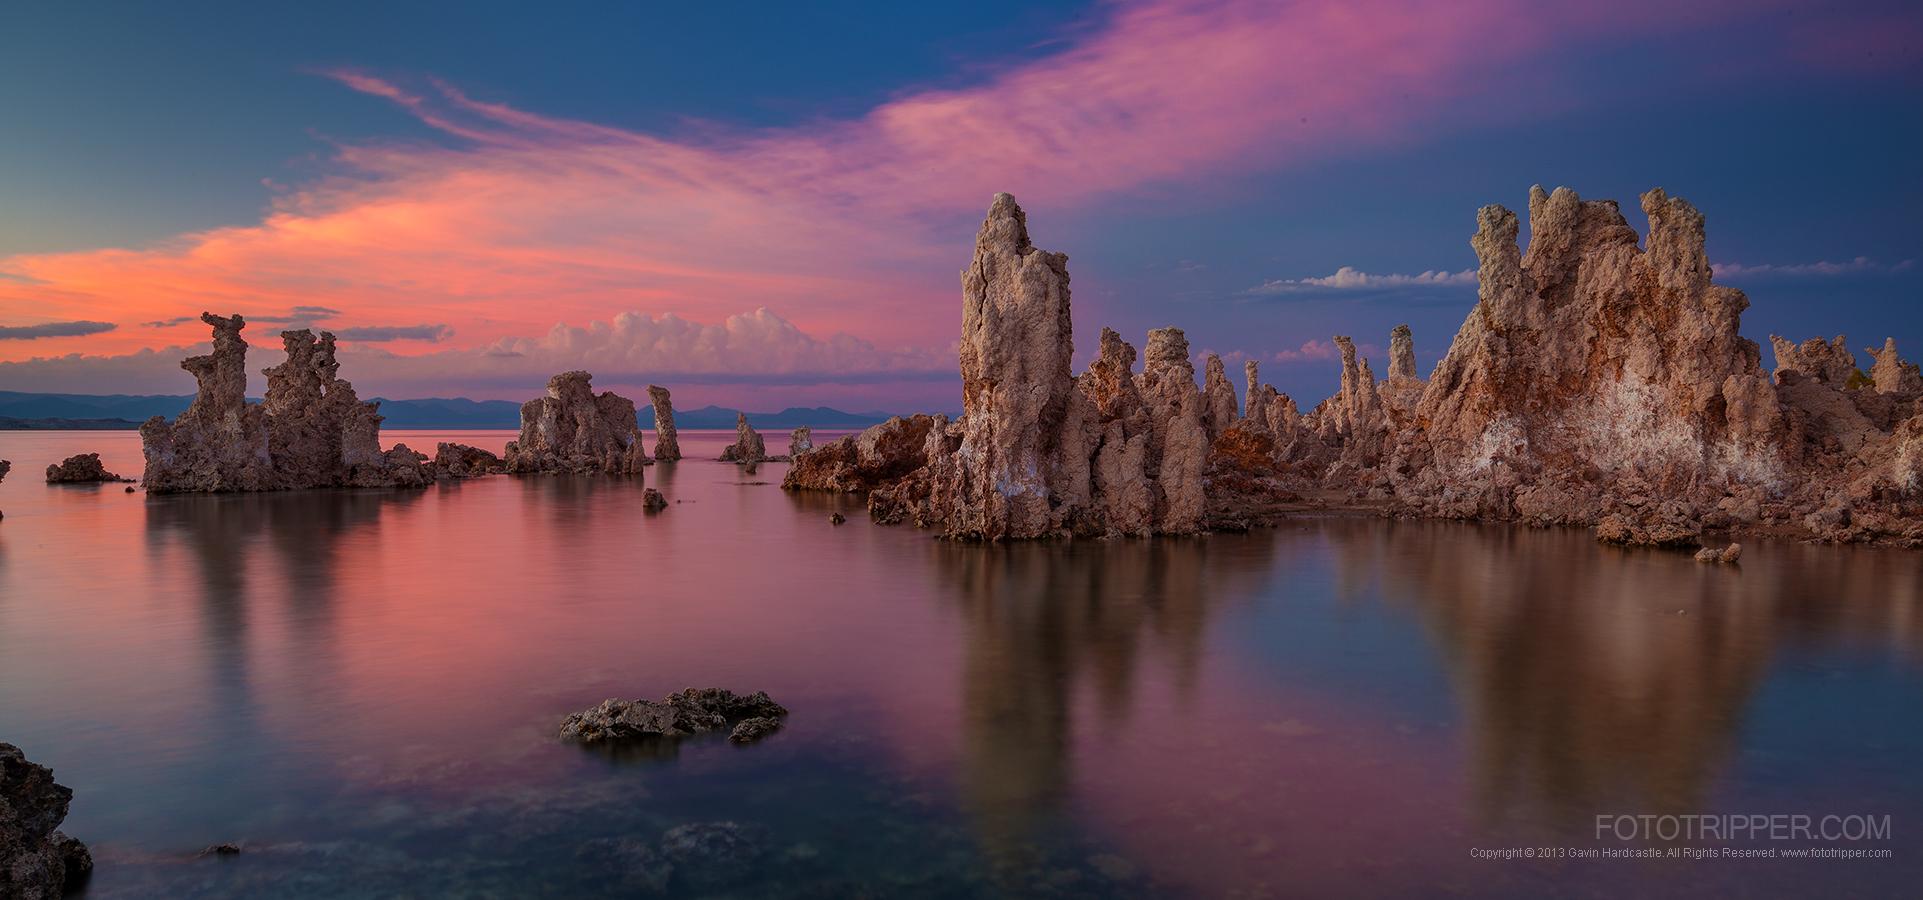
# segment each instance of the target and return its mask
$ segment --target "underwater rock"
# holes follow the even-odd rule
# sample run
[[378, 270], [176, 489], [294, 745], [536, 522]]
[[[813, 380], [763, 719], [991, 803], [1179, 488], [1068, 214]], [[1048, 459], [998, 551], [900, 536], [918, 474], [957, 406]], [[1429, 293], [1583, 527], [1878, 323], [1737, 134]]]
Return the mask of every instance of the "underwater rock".
[[574, 473], [641, 474], [649, 461], [643, 452], [634, 403], [609, 391], [596, 396], [591, 389], [591, 373], [576, 370], [552, 376], [547, 385], [547, 396], [528, 401], [522, 408], [520, 440], [508, 444], [504, 466], [511, 473]]
[[654, 458], [661, 461], [676, 461], [682, 458], [678, 445], [678, 434], [675, 424], [671, 396], [668, 389], [654, 385], [648, 385], [648, 391], [652, 405], [656, 438]]
[[712, 732], [726, 727], [729, 721], [760, 717], [776, 718], [788, 712], [762, 692], [746, 695], [736, 695], [725, 689], [689, 689], [671, 695], [660, 702], [607, 700], [598, 706], [569, 716], [560, 728], [559, 737], [588, 744], [649, 736], [680, 738]]
[[458, 478], [469, 478], [505, 472], [505, 464], [499, 457], [487, 450], [456, 443], [440, 442], [433, 463], [439, 477]]
[[719, 461], [743, 463], [752, 463], [767, 460], [764, 438], [748, 424], [745, 413], [737, 413], [737, 441], [722, 451]]
[[222, 317], [203, 312], [201, 319], [213, 328], [214, 353], [182, 360], [181, 367], [195, 375], [199, 389], [189, 408], [170, 424], [163, 416], [152, 417], [140, 427], [146, 464], [143, 484], [152, 493], [274, 490], [334, 486], [423, 486], [433, 481], [420, 455], [401, 446], [384, 453], [380, 450], [378, 402], [359, 401], [350, 382], [338, 378], [334, 335], [323, 330], [317, 340], [308, 329], [281, 332], [287, 360], [263, 372], [269, 380], [262, 403], [247, 403], [243, 316]]
[[58, 465], [49, 465], [46, 470], [46, 480], [48, 484], [111, 482], [132, 481], [105, 470], [97, 452], [71, 456]]
[[678, 875], [696, 890], [707, 890], [728, 885], [752, 875], [751, 867], [763, 854], [767, 837], [764, 829], [754, 825], [744, 825], [729, 821], [707, 823], [696, 823], [679, 826], [664, 833], [661, 844], [663, 854], [676, 865]]
[[79, 880], [93, 867], [91, 857], [84, 845], [57, 830], [67, 815], [73, 791], [54, 782], [52, 769], [28, 761], [17, 746], [0, 742], [0, 895], [11, 900], [58, 900], [70, 879]]
[[623, 895], [658, 896], [665, 895], [675, 869], [674, 864], [662, 855], [653, 841], [634, 837], [598, 839], [586, 842], [577, 849], [575, 859], [586, 872], [600, 876], [613, 882]]

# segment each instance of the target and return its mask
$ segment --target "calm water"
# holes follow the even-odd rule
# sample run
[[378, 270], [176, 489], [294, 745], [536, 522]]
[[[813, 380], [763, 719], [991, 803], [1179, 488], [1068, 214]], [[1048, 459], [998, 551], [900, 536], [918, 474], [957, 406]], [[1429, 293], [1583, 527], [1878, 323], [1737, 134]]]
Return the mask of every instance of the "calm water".
[[[38, 470], [74, 452], [99, 451], [112, 470], [139, 476], [137, 434], [0, 432], [0, 455], [16, 462], [0, 496], [0, 733], [77, 792], [66, 830], [95, 848], [90, 897], [582, 897], [627, 890], [575, 856], [584, 842], [728, 820], [752, 828], [759, 854], [740, 866], [684, 864], [668, 887], [673, 897], [1915, 896], [1923, 865], [1923, 554], [1774, 543], [1748, 547], [1740, 568], [1697, 565], [1685, 555], [1599, 548], [1586, 532], [1322, 517], [1244, 536], [996, 547], [953, 545], [911, 528], [872, 526], [853, 497], [780, 492], [781, 464], [744, 478], [734, 466], [695, 460], [648, 471], [672, 505], [645, 516], [639, 479], [574, 477], [492, 478], [419, 490], [153, 497], [118, 486], [44, 486]], [[1594, 837], [1597, 814], [1888, 815], [1891, 838], [1815, 845], [1894, 851], [1885, 859], [1478, 859], [1476, 848], [1810, 847], [1808, 840], [1621, 841]], [[767, 691], [793, 711], [783, 732], [749, 748], [703, 737], [668, 753], [607, 755], [554, 740], [561, 718], [609, 697], [658, 698], [688, 685]], [[510, 434], [388, 433], [418, 448], [452, 438], [498, 449]], [[683, 433], [690, 455], [712, 458], [732, 435]], [[247, 851], [232, 859], [195, 858], [202, 847], [231, 840]]]

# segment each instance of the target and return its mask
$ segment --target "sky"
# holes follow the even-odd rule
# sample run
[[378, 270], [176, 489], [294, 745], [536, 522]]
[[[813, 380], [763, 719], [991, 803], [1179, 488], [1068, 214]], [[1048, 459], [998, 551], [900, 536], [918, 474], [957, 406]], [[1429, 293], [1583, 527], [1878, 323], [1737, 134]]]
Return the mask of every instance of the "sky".
[[1069, 254], [1079, 368], [1107, 325], [1141, 347], [1150, 328], [1181, 326], [1197, 355], [1221, 353], [1237, 377], [1245, 359], [1306, 408], [1337, 387], [1333, 334], [1351, 335], [1382, 372], [1391, 328], [1409, 323], [1423, 369], [1438, 361], [1476, 299], [1471, 233], [1482, 205], [1525, 210], [1532, 184], [1618, 200], [1639, 232], [1638, 194], [1659, 186], [1704, 211], [1716, 281], [1749, 294], [1743, 334], [1768, 347], [1768, 337], [1848, 336], [1858, 350], [1893, 336], [1908, 359], [1923, 356], [1923, 14], [1912, 3], [1652, 2], [1138, 0], [1097, 2], [977, 3], [685, 4], [334, 3], [15, 4], [0, 14], [0, 390], [149, 394], [193, 392], [178, 360], [208, 348], [201, 311], [245, 314], [254, 370], [276, 363], [281, 328], [326, 328], [342, 339], [341, 372], [363, 396], [528, 400], [557, 372], [583, 368], [624, 396], [662, 383], [684, 408], [712, 403], [760, 411], [823, 405], [854, 411], [958, 411], [959, 278], [994, 192], [1017, 196], [1037, 246]]

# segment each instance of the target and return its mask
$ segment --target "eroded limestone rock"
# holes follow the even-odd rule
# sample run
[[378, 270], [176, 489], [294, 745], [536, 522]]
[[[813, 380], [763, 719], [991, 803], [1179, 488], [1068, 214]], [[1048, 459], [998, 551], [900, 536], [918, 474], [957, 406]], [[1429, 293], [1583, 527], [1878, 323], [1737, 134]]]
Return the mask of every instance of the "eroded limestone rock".
[[1732, 543], [1726, 547], [1722, 549], [1703, 548], [1696, 553], [1695, 560], [1702, 562], [1735, 563], [1739, 561], [1742, 551], [1742, 545], [1738, 543]]
[[796, 456], [782, 482], [783, 489], [863, 492], [891, 485], [927, 464], [926, 447], [929, 431], [936, 423], [936, 417], [917, 415], [910, 417], [893, 417], [858, 434], [845, 436]]
[[54, 782], [52, 769], [28, 761], [19, 747], [0, 742], [0, 895], [13, 900], [58, 900], [70, 879], [79, 880], [93, 867], [91, 857], [84, 845], [57, 830], [66, 817], [72, 797], [72, 790]]
[[811, 426], [804, 425], [792, 430], [788, 456], [791, 461], [797, 458], [813, 449]]
[[719, 461], [743, 463], [756, 463], [767, 459], [764, 439], [748, 422], [744, 413], [737, 413], [737, 441], [723, 450]]
[[1240, 418], [1238, 411], [1239, 402], [1234, 388], [1227, 378], [1224, 365], [1218, 354], [1210, 353], [1205, 368], [1203, 423], [1208, 439], [1212, 443]]
[[652, 405], [656, 438], [654, 458], [661, 461], [676, 461], [682, 458], [678, 445], [678, 433], [675, 427], [671, 396], [668, 389], [649, 384], [648, 391]]
[[547, 395], [522, 404], [520, 440], [508, 444], [504, 466], [510, 473], [577, 473], [640, 474], [649, 463], [637, 426], [635, 403], [610, 391], [595, 395], [591, 386], [592, 375], [584, 371], [572, 371], [553, 376], [547, 384]]
[[643, 507], [646, 512], [658, 512], [666, 508], [668, 504], [663, 494], [655, 488], [650, 487], [643, 490]]
[[76, 454], [57, 465], [48, 465], [46, 472], [46, 480], [48, 484], [71, 483], [119, 482], [131, 480], [105, 470], [98, 453]]
[[378, 403], [358, 400], [351, 383], [336, 377], [335, 336], [303, 329], [281, 332], [288, 359], [263, 373], [268, 376], [268, 390], [261, 404], [246, 401], [244, 319], [203, 313], [201, 319], [213, 328], [214, 353], [182, 360], [181, 367], [195, 374], [200, 389], [188, 410], [171, 423], [157, 415], [140, 427], [146, 464], [143, 483], [150, 492], [254, 491], [336, 486], [424, 486], [433, 480], [425, 456], [400, 445], [386, 452], [380, 451]]

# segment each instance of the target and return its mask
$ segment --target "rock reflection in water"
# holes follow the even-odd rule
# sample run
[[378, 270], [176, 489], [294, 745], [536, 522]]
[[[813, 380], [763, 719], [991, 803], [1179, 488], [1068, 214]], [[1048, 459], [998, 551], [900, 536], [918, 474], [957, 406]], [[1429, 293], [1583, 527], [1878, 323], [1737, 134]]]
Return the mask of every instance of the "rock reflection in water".
[[1350, 587], [1375, 581], [1390, 600], [1416, 610], [1442, 651], [1467, 721], [1477, 808], [1484, 820], [1540, 823], [1578, 832], [1599, 812], [1630, 810], [1660, 814], [1702, 812], [1734, 750], [1754, 693], [1785, 652], [1843, 641], [1894, 649], [1914, 659], [1923, 631], [1923, 571], [1907, 553], [1771, 543], [1750, 547], [1739, 567], [1701, 565], [1685, 554], [1598, 547], [1588, 530], [1429, 525], [1392, 522], [1330, 521], [1323, 525]]
[[1161, 657], [1178, 692], [1192, 691], [1204, 649], [1205, 630], [1220, 598], [1246, 595], [1235, 583], [1268, 576], [1270, 542], [1171, 539], [991, 544], [936, 542], [938, 592], [952, 596], [964, 621], [962, 790], [989, 853], [1008, 862], [1018, 856], [1040, 823], [1059, 807], [1069, 782], [1073, 699], [1084, 684], [1091, 689], [1109, 729], [1125, 726], [1137, 680], [1150, 654]]

